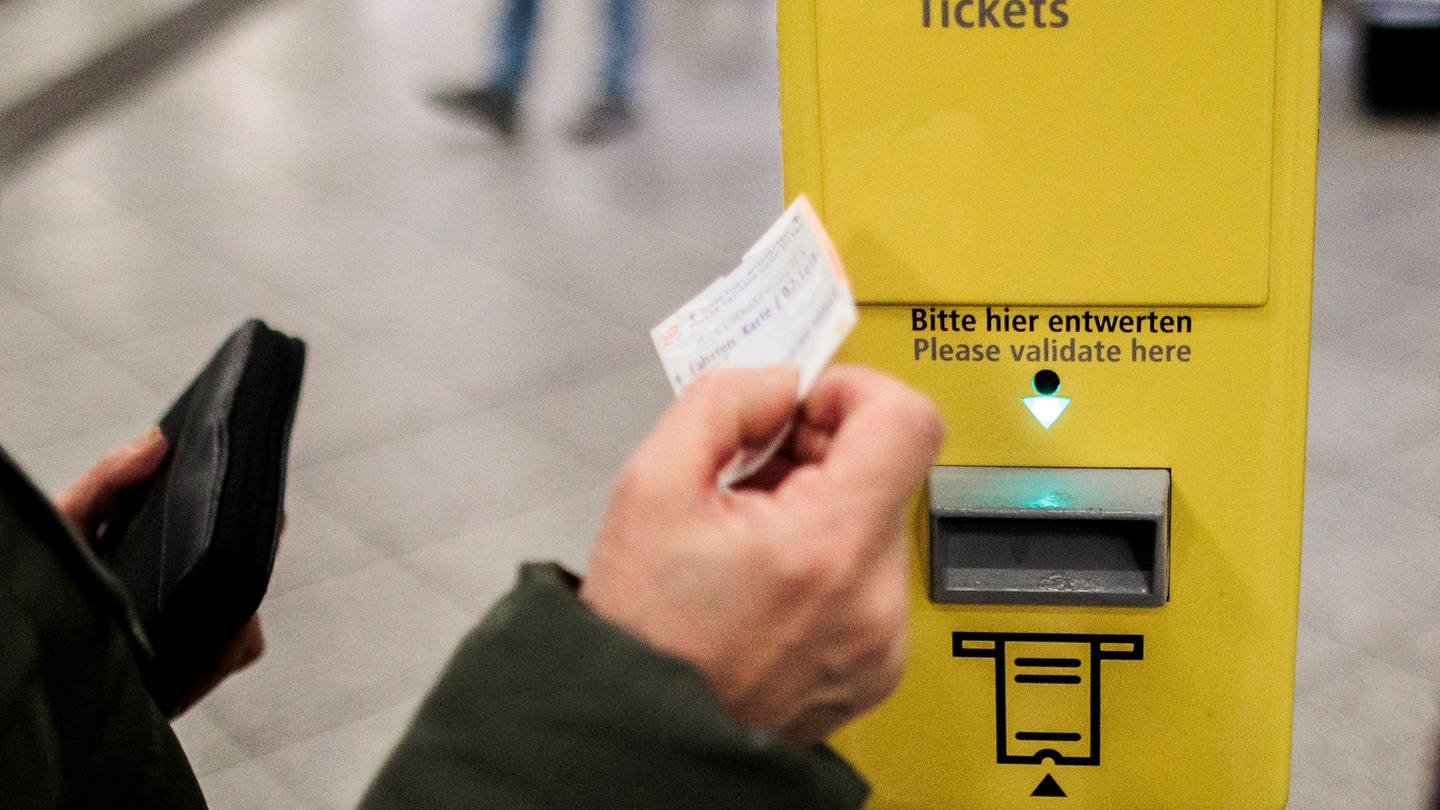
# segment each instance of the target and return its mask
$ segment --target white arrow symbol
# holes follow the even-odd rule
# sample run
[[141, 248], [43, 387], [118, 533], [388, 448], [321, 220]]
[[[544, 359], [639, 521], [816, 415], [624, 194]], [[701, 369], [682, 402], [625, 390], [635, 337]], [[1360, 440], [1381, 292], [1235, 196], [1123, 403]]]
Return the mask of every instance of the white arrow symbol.
[[1045, 429], [1049, 429], [1067, 408], [1071, 400], [1065, 397], [1051, 395], [1049, 396], [1036, 396], [1024, 397], [1022, 401], [1030, 412]]

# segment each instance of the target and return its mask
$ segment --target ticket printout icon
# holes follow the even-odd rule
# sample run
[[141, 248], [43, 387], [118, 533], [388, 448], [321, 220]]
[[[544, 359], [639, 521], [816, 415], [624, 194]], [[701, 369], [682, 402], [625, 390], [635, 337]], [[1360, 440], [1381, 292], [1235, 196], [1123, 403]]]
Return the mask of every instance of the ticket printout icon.
[[1048, 760], [1058, 765], [1099, 765], [1101, 753], [1101, 677], [1103, 660], [1143, 660], [1143, 637], [1139, 635], [1115, 635], [959, 632], [952, 633], [953, 655], [959, 658], [988, 658], [994, 661], [997, 758], [999, 764], [1038, 764]]

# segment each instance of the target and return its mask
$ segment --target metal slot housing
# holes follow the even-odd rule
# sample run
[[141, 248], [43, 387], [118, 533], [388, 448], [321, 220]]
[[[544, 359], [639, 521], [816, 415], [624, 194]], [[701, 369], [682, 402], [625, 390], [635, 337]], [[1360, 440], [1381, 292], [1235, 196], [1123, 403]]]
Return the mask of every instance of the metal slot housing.
[[1167, 469], [1035, 468], [939, 466], [932, 468], [929, 487], [930, 598], [940, 603], [1025, 604], [1156, 607], [1167, 603], [1169, 594], [1169, 507], [1170, 473]]

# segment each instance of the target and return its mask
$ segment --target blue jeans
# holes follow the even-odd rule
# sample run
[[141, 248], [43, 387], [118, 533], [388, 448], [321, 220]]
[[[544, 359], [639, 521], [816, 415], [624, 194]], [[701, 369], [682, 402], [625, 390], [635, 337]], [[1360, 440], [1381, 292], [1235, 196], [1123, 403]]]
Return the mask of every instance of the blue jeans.
[[[539, 0], [507, 0], [498, 32], [498, 54], [486, 83], [489, 87], [518, 96], [528, 72], [539, 9]], [[603, 97], [628, 102], [631, 95], [631, 76], [637, 51], [638, 34], [636, 0], [607, 0], [605, 54], [602, 62], [598, 88]]]

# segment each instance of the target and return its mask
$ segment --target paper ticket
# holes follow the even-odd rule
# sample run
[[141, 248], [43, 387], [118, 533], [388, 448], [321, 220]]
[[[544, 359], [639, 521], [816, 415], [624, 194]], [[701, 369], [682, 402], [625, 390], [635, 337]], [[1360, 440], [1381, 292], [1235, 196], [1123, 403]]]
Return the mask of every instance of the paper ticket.
[[857, 310], [839, 257], [807, 197], [801, 195], [745, 254], [737, 268], [718, 279], [651, 330], [651, 336], [672, 387], [677, 395], [702, 371], [720, 367], [762, 367], [790, 361], [800, 372], [800, 397], [804, 397], [857, 321]]
[[[738, 267], [718, 279], [651, 330], [651, 337], [677, 397], [702, 371], [723, 367], [764, 367], [787, 361], [799, 370], [799, 397], [804, 398], [857, 321], [857, 310], [841, 262], [809, 200], [802, 194], [744, 255]], [[788, 427], [760, 452], [736, 459], [721, 476], [722, 486], [745, 479], [763, 466], [787, 437]]]

